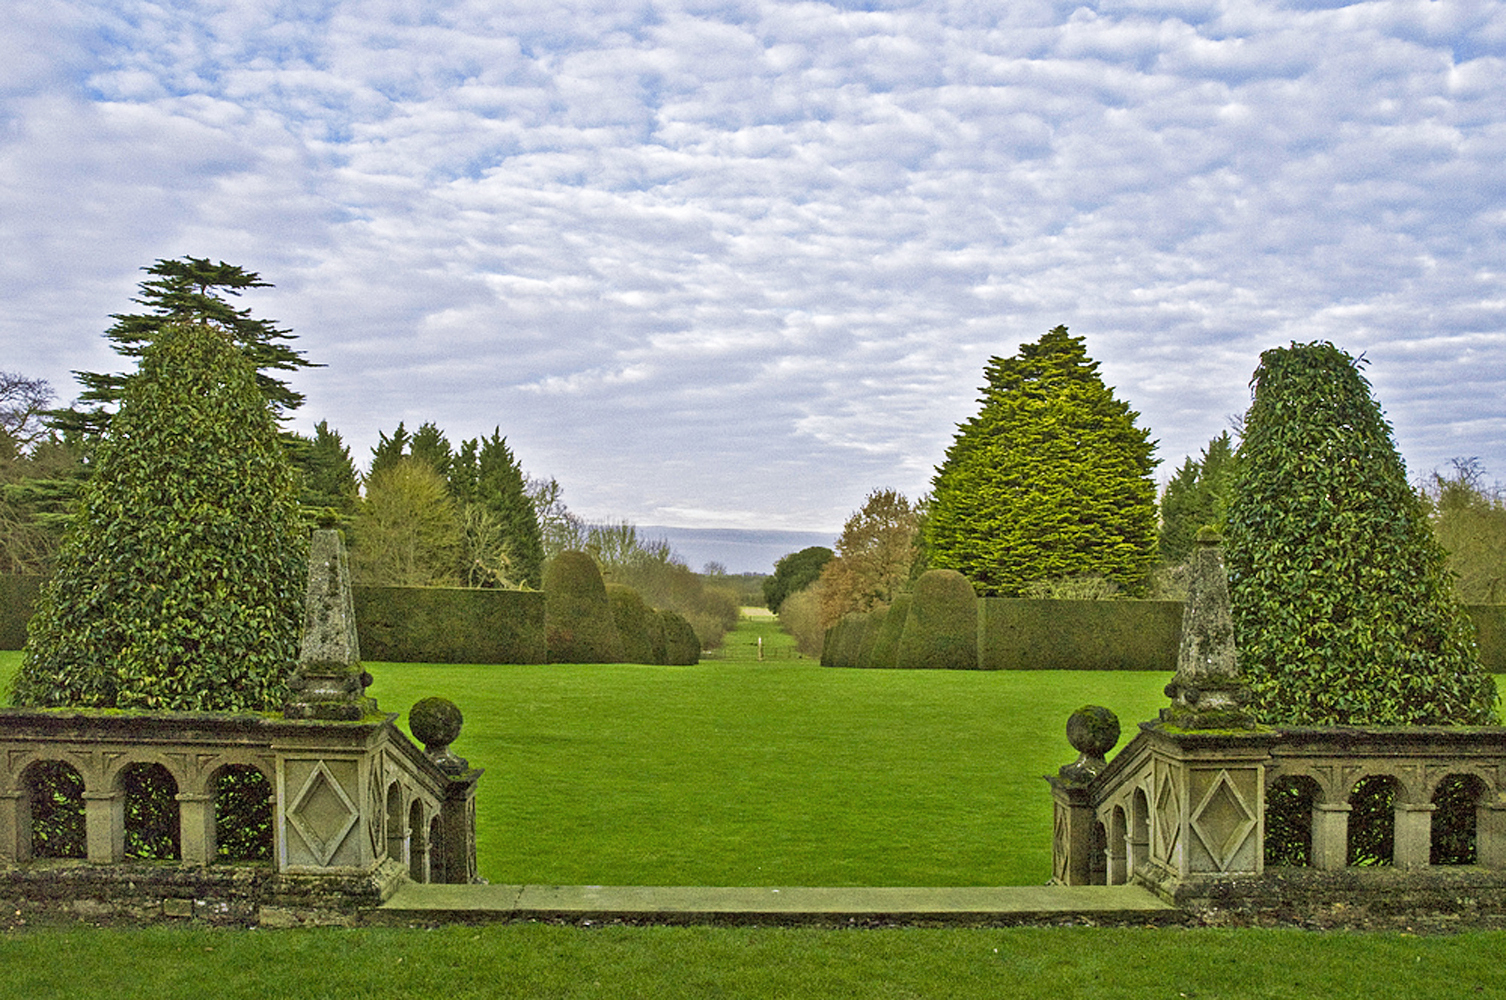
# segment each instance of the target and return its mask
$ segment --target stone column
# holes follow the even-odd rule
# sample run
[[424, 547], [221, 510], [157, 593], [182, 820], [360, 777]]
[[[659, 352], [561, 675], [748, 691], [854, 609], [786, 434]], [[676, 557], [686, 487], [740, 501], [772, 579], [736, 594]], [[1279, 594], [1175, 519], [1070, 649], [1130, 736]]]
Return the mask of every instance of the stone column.
[[0, 794], [0, 863], [12, 863], [30, 860], [32, 835], [31, 826], [31, 793], [27, 787], [17, 791]]
[[1437, 809], [1434, 803], [1410, 803], [1397, 801], [1394, 807], [1395, 826], [1394, 831], [1393, 863], [1395, 867], [1411, 869], [1426, 868], [1430, 865], [1432, 813]]
[[176, 798], [179, 804], [180, 830], [180, 859], [186, 864], [207, 866], [214, 863], [217, 851], [215, 817], [215, 796], [210, 794], [177, 793]]
[[1482, 803], [1476, 809], [1476, 862], [1482, 868], [1506, 868], [1506, 803], [1498, 802]]
[[1052, 776], [1047, 779], [1051, 782], [1054, 808], [1053, 857], [1053, 879], [1062, 885], [1092, 885], [1093, 827], [1095, 820], [1087, 786], [1073, 784]]
[[87, 857], [89, 861], [97, 863], [117, 863], [124, 859], [125, 836], [124, 823], [124, 793], [120, 791], [94, 792], [85, 790], [82, 795], [85, 806]]
[[1347, 803], [1330, 803], [1318, 802], [1313, 805], [1311, 834], [1312, 838], [1310, 864], [1315, 869], [1332, 871], [1346, 868], [1348, 847], [1347, 838], [1348, 820], [1352, 807]]

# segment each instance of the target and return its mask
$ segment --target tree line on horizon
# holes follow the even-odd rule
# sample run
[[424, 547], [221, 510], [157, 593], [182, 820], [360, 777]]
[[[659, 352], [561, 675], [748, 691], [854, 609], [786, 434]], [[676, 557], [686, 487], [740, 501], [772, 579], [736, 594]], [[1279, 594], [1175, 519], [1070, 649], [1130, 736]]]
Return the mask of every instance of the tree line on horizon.
[[[360, 474], [339, 432], [320, 420], [310, 436], [279, 430], [285, 456], [293, 467], [303, 522], [339, 526], [348, 534], [355, 581], [370, 585], [540, 588], [548, 559], [573, 548], [592, 554], [610, 581], [631, 585], [690, 620], [709, 649], [735, 624], [739, 599], [724, 571], [707, 580], [689, 570], [665, 542], [642, 537], [628, 522], [588, 523], [567, 509], [557, 480], [527, 477], [500, 430], [453, 446], [437, 425], [428, 422], [412, 433], [401, 422], [390, 436], [382, 431], [366, 474]], [[53, 391], [46, 381], [0, 372], [0, 573], [51, 574], [68, 519], [96, 465], [97, 454], [136, 373], [75, 372], [84, 389], [71, 407], [52, 408]], [[281, 375], [316, 366], [291, 346], [293, 333], [232, 303], [246, 289], [270, 287], [258, 274], [221, 261], [187, 257], [150, 264], [135, 301], [143, 310], [113, 315], [105, 335], [117, 353], [136, 362], [171, 328], [198, 323], [214, 328], [252, 368], [254, 385], [275, 424], [304, 403]]]

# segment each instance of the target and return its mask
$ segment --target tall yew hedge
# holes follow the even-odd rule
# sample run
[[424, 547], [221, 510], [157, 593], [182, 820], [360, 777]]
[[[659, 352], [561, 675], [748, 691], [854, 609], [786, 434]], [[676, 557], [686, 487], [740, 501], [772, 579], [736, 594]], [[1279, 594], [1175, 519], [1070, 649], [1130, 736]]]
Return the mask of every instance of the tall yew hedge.
[[924, 530], [932, 568], [956, 569], [969, 579], [981, 596], [1023, 597], [1029, 583], [1071, 576], [1099, 575], [1132, 597], [1144, 594], [1155, 555], [1156, 515], [1153, 449], [1148, 431], [1135, 427], [1136, 414], [1104, 384], [1081, 339], [1059, 325], [1009, 359], [994, 358], [988, 363], [980, 413], [961, 426], [935, 478]]
[[1256, 371], [1228, 519], [1226, 559], [1240, 663], [1256, 694], [1260, 721], [1289, 724], [1494, 724], [1495, 684], [1480, 667], [1471, 623], [1455, 596], [1421, 498], [1410, 486], [1387, 424], [1355, 359], [1328, 342], [1315, 342], [1266, 351]]
[[15, 685], [14, 701], [22, 705], [202, 710], [274, 710], [286, 700], [285, 682], [297, 656], [306, 572], [306, 541], [299, 522], [298, 490], [252, 362], [215, 326], [187, 324], [166, 327], [146, 349], [102, 444], [58, 556], [56, 573], [42, 590]]

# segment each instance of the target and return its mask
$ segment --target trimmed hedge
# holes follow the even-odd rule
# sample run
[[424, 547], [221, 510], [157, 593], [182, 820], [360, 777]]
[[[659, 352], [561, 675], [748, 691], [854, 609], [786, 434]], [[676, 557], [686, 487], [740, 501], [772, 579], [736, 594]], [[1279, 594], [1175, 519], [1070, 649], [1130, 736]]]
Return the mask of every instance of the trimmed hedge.
[[666, 665], [693, 665], [699, 662], [701, 647], [699, 637], [687, 619], [674, 611], [662, 610], [657, 612], [663, 627]]
[[42, 576], [0, 575], [0, 649], [19, 650], [25, 645], [27, 624], [46, 578]]
[[911, 603], [899, 643], [896, 666], [906, 669], [978, 669], [979, 603], [971, 584], [959, 571], [934, 568], [922, 574], [914, 584]]
[[622, 643], [624, 662], [643, 664], [663, 663], [661, 639], [661, 652], [656, 656], [653, 626], [659, 621], [635, 589], [623, 584], [611, 583], [606, 585], [606, 593], [616, 627]]
[[356, 586], [352, 587], [362, 659], [374, 661], [489, 664], [546, 662], [544, 596], [541, 592], [462, 588], [420, 588]]
[[1084, 601], [983, 598], [979, 608], [980, 669], [1046, 669], [1174, 671], [1179, 647], [1182, 611], [1181, 601]]
[[548, 565], [544, 579], [545, 607], [545, 628], [548, 663], [616, 663], [624, 661], [622, 641], [617, 629], [600, 570], [590, 555], [577, 551], [566, 551], [558, 554]]
[[1476, 628], [1480, 663], [1485, 672], [1492, 675], [1506, 674], [1506, 604], [1466, 605], [1465, 609]]
[[912, 595], [908, 592], [901, 592], [895, 596], [885, 615], [876, 635], [871, 652], [869, 666], [876, 669], [894, 669], [897, 665], [900, 639], [910, 610]]
[[856, 666], [860, 668], [871, 668], [875, 666], [873, 654], [878, 636], [888, 616], [888, 608], [877, 608], [867, 613], [863, 621], [859, 639]]

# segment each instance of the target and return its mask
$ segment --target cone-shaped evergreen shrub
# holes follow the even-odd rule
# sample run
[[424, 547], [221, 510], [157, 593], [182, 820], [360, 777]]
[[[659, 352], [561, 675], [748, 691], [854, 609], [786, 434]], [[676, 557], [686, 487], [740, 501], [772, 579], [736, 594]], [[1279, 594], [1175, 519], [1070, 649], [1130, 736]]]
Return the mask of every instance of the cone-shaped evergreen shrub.
[[306, 540], [300, 527], [297, 486], [251, 364], [221, 331], [203, 324], [168, 327], [147, 347], [97, 455], [95, 472], [86, 486], [58, 557], [57, 572], [41, 594], [14, 691], [16, 704], [221, 711], [273, 710], [286, 700], [285, 682], [296, 660], [306, 573]]
[[912, 599], [911, 593], [903, 592], [895, 596], [885, 615], [874, 641], [870, 654], [868, 666], [877, 669], [892, 669], [896, 667], [900, 640], [909, 611]]
[[585, 552], [567, 551], [556, 556], [547, 567], [544, 578], [546, 643], [549, 663], [607, 663], [624, 662], [623, 648], [600, 571], [593, 559]]
[[1144, 593], [1155, 556], [1156, 524], [1155, 487], [1152, 478], [1154, 441], [1134, 423], [1138, 416], [1105, 385], [1080, 338], [1059, 325], [1034, 344], [1022, 345], [1016, 357], [990, 359], [979, 414], [961, 426], [935, 478], [924, 532], [932, 566], [960, 570], [984, 596], [1020, 597], [1031, 582], [1092, 574], [1102, 576], [1133, 597]]
[[699, 662], [701, 647], [700, 641], [689, 621], [676, 612], [661, 609], [658, 613], [663, 625], [665, 654], [663, 662], [669, 665], [693, 665]]
[[606, 584], [606, 592], [616, 628], [622, 643], [624, 661], [630, 663], [651, 664], [662, 661], [655, 659], [652, 626], [657, 624], [656, 616], [634, 589], [624, 584]]
[[896, 661], [901, 669], [978, 669], [978, 618], [977, 597], [970, 583], [961, 573], [951, 570], [928, 570], [916, 582]]
[[1226, 559], [1240, 665], [1256, 694], [1255, 710], [1263, 722], [1314, 725], [1495, 724], [1496, 686], [1478, 664], [1472, 626], [1456, 600], [1421, 499], [1410, 486], [1387, 424], [1355, 359], [1327, 342], [1319, 342], [1266, 351], [1254, 375], [1254, 400], [1246, 418], [1228, 524]]

